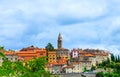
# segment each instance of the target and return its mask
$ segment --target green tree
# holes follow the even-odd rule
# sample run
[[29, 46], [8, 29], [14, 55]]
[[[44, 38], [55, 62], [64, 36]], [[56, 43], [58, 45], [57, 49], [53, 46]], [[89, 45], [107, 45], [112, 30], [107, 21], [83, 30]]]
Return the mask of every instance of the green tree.
[[96, 75], [96, 77], [104, 77], [104, 76], [103, 72], [98, 72]]
[[6, 58], [5, 57], [5, 56], [1, 51], [0, 53], [0, 57]]
[[115, 57], [112, 53], [111, 55], [111, 59], [114, 63], [115, 59]]
[[118, 58], [119, 57], [115, 56], [115, 62], [118, 62]]
[[[45, 66], [47, 62], [45, 59], [47, 57], [41, 57], [43, 58], [38, 58], [31, 60], [27, 62], [17, 61], [19, 62], [12, 62], [8, 60], [6, 60], [4, 61], [2, 66], [0, 66], [0, 77], [4, 76], [7, 77], [50, 77], [50, 74], [45, 70]], [[25, 65], [23, 64], [26, 63]]]
[[41, 76], [46, 77], [50, 77], [50, 75], [45, 69], [45, 65], [47, 64], [46, 57], [43, 57], [39, 58], [35, 58], [31, 60], [28, 62], [27, 63], [25, 67], [29, 69], [30, 70], [23, 75], [21, 76], [25, 77], [23, 76], [32, 77], [43, 77]]
[[0, 46], [0, 50], [4, 49], [4, 47], [2, 46]]
[[117, 59], [118, 57], [118, 62], [120, 62], [120, 56], [118, 54]]
[[4, 47], [2, 46], [0, 46], [0, 52], [5, 52], [6, 51]]
[[92, 71], [96, 69], [96, 68], [97, 67], [92, 65], [91, 70]]
[[50, 43], [49, 42], [45, 48], [47, 51], [54, 51], [54, 48], [52, 44]]
[[106, 63], [109, 64], [110, 64], [110, 59], [108, 57]]

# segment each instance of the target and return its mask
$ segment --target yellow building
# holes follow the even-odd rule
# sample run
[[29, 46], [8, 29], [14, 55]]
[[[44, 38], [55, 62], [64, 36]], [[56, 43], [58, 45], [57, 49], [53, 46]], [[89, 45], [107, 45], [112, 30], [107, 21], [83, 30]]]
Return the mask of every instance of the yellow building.
[[54, 51], [49, 51], [48, 54], [48, 62], [51, 63], [56, 63], [56, 52]]

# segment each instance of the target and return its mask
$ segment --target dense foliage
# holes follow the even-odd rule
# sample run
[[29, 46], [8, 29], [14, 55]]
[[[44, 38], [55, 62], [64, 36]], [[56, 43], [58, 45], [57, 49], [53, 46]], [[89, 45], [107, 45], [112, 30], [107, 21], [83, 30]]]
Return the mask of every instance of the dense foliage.
[[[98, 67], [103, 68], [106, 70], [107, 69], [109, 69], [105, 72], [98, 72], [96, 76], [97, 77], [120, 77], [120, 57], [118, 56], [114, 56], [112, 53], [111, 56], [111, 62], [108, 58], [107, 60], [102, 62], [102, 63], [98, 65]], [[113, 71], [110, 71], [111, 70]]]
[[4, 61], [2, 65], [1, 67], [0, 65], [0, 77], [4, 76], [7, 77], [14, 77], [12, 76], [19, 77], [50, 77], [50, 75], [47, 71], [46, 73], [45, 67], [46, 63], [47, 63], [45, 59], [47, 58], [43, 57], [41, 58], [37, 58], [36, 60], [36, 58], [31, 60], [27, 62], [21, 62], [23, 61], [15, 62], [11, 62], [7, 60]]
[[0, 46], [0, 52], [5, 52], [6, 51], [4, 47], [2, 46]]
[[49, 42], [45, 48], [47, 51], [54, 51], [54, 48], [52, 44], [50, 43]]

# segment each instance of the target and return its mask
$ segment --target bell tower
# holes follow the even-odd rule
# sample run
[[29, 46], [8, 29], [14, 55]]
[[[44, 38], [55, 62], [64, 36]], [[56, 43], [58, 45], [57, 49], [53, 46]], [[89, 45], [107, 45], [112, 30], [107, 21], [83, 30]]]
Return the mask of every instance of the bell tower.
[[60, 33], [59, 32], [58, 39], [58, 49], [62, 48], [62, 37]]

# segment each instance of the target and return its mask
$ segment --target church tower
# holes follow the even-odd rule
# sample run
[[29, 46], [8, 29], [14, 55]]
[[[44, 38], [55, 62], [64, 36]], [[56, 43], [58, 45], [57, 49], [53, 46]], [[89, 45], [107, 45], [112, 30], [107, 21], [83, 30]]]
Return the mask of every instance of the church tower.
[[62, 37], [60, 33], [59, 32], [58, 39], [58, 49], [62, 48]]

